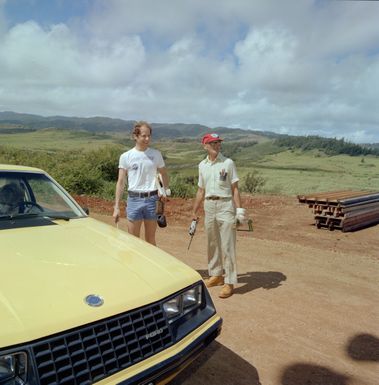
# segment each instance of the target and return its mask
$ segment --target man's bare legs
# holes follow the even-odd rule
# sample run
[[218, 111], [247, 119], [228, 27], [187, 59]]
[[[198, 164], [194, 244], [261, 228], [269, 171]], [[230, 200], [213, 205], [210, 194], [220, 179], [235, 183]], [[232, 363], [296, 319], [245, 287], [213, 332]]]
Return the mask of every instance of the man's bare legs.
[[[157, 224], [156, 220], [144, 220], [143, 223], [144, 223], [145, 237], [145, 241], [151, 244], [156, 245], [155, 235], [156, 231]], [[128, 232], [133, 235], [139, 237], [141, 237], [140, 236], [142, 221], [132, 221], [128, 220]]]
[[155, 220], [146, 220], [144, 221], [145, 235], [145, 240], [150, 243], [154, 245], [156, 245], [155, 235], [157, 226], [157, 221]]

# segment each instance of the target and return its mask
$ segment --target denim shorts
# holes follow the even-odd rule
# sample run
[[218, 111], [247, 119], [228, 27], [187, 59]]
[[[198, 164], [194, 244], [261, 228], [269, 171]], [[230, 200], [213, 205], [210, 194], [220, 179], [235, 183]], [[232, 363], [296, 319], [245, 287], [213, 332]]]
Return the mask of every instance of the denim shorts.
[[126, 215], [128, 220], [132, 221], [149, 220], [157, 220], [156, 209], [156, 203], [159, 198], [157, 194], [153, 196], [144, 198], [134, 197], [128, 197], [127, 200]]

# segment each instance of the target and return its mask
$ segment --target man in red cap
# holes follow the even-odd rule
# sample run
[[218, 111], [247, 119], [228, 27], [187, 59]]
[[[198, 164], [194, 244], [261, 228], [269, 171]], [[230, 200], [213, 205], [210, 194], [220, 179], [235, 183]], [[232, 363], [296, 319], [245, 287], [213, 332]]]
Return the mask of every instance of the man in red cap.
[[241, 223], [245, 221], [245, 209], [241, 208], [241, 200], [238, 185], [239, 180], [234, 162], [220, 153], [222, 140], [217, 133], [208, 133], [202, 137], [202, 144], [208, 155], [199, 165], [199, 175], [198, 188], [193, 209], [193, 218], [198, 219], [197, 212], [204, 198], [205, 223], [208, 243], [207, 249], [208, 253], [208, 265], [209, 277], [205, 282], [207, 287], [222, 286], [219, 298], [229, 298], [233, 293], [234, 286], [237, 282], [236, 253], [236, 222]]

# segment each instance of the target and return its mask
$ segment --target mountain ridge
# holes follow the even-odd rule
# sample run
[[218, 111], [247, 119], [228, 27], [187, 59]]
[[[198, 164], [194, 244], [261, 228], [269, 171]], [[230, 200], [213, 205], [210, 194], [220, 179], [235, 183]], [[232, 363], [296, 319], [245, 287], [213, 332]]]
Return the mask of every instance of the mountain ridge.
[[[35, 114], [21, 113], [10, 111], [0, 111], [0, 133], [18, 133], [36, 131], [43, 129], [51, 128], [61, 130], [82, 130], [96, 134], [107, 133], [122, 133], [131, 131], [136, 120], [128, 120], [99, 116], [87, 117], [65, 116], [56, 115], [52, 116], [44, 116]], [[235, 141], [242, 141], [246, 140], [250, 141], [263, 142], [274, 139], [296, 138], [303, 137], [294, 135], [280, 134], [269, 131], [264, 131], [240, 128], [231, 128], [222, 126], [218, 126], [213, 128], [202, 124], [188, 123], [151, 123], [154, 131], [154, 139], [199, 139], [207, 132], [212, 131], [217, 132], [227, 139]], [[361, 143], [360, 146], [379, 150], [379, 143]], [[332, 138], [324, 138], [332, 140]]]
[[[126, 120], [99, 116], [89, 117], [61, 116], [49, 116], [45, 117], [40, 115], [12, 112], [14, 111], [0, 111], [0, 125], [4, 130], [16, 130], [19, 132], [22, 130], [37, 130], [49, 128], [83, 130], [97, 133], [114, 132], [121, 132], [130, 131], [133, 127], [135, 120]], [[202, 124], [186, 123], [151, 123], [154, 131], [154, 137], [158, 139], [196, 138], [200, 137], [205, 133], [211, 131], [215, 131], [229, 138], [241, 139], [245, 138], [262, 140], [265, 138], [273, 139], [282, 135], [267, 131], [250, 130], [241, 128], [217, 127], [211, 128]]]

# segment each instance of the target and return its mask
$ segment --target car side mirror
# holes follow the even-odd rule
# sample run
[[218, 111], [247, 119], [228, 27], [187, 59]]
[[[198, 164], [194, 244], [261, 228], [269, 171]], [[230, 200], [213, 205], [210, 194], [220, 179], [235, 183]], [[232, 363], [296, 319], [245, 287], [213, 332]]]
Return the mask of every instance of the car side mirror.
[[86, 214], [89, 215], [89, 208], [87, 207], [81, 207]]

